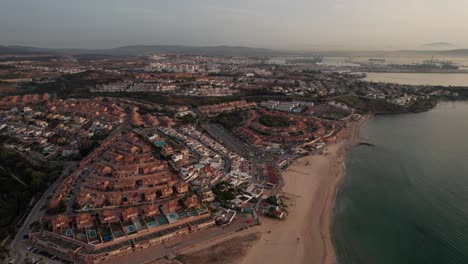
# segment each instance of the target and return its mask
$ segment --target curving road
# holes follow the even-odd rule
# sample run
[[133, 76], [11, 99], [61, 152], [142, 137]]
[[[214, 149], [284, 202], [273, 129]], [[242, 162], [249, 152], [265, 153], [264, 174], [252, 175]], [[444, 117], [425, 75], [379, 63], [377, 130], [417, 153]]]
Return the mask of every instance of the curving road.
[[[44, 193], [40, 200], [36, 202], [35, 206], [33, 208], [18, 231], [14, 239], [10, 245], [11, 251], [15, 257], [15, 263], [23, 263], [27, 253], [30, 255], [34, 255], [26, 249], [27, 243], [23, 239], [24, 235], [29, 234], [29, 227], [31, 223], [37, 220], [45, 214], [45, 210], [41, 210], [42, 206], [47, 202], [47, 198], [52, 192], [60, 183], [64, 177], [69, 175], [72, 169], [76, 167], [77, 163], [75, 162], [69, 162], [66, 166], [61, 175]], [[48, 259], [44, 259], [48, 263], [59, 263]], [[39, 254], [36, 258], [40, 258]]]

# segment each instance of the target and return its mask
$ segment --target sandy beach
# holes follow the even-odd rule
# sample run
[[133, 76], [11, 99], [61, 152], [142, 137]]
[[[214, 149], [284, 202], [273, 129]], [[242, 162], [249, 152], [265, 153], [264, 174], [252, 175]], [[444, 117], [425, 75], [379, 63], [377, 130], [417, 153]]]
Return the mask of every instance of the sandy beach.
[[321, 263], [328, 264], [335, 263], [336, 259], [331, 236], [331, 226], [336, 193], [344, 174], [344, 160], [346, 152], [353, 146], [359, 143], [359, 127], [368, 119], [367, 117], [359, 122], [355, 122], [349, 126], [346, 140], [327, 146], [325, 155], [314, 155], [301, 158], [283, 174], [285, 185], [283, 189], [283, 194], [286, 198], [288, 205], [288, 218], [283, 222], [270, 219], [264, 219], [261, 226], [257, 229], [262, 234], [259, 240], [255, 243], [241, 262], [249, 264], [260, 263]]
[[[337, 262], [331, 236], [331, 227], [334, 207], [337, 190], [344, 176], [344, 163], [346, 152], [353, 146], [359, 143], [359, 129], [371, 116], [367, 116], [360, 121], [349, 124], [344, 140], [327, 146], [325, 155], [318, 154], [304, 157], [296, 161], [283, 175], [285, 185], [280, 195], [287, 204], [288, 215], [285, 221], [280, 221], [268, 218], [262, 218], [261, 225], [239, 232], [234, 235], [199, 245], [190, 249], [183, 250], [179, 253], [191, 255], [193, 259], [197, 259], [200, 255], [210, 259], [223, 256], [221, 263], [241, 263], [246, 264], [269, 263], [277, 264], [290, 263], [302, 263], [313, 264], [317, 263], [330, 264]], [[242, 254], [233, 257], [223, 251], [226, 247], [232, 250], [239, 246], [238, 237], [247, 236], [257, 234], [256, 239], [249, 241], [247, 245], [242, 246]], [[208, 263], [203, 261], [190, 261], [186, 263]], [[221, 249], [215, 250], [211, 247], [219, 245]]]

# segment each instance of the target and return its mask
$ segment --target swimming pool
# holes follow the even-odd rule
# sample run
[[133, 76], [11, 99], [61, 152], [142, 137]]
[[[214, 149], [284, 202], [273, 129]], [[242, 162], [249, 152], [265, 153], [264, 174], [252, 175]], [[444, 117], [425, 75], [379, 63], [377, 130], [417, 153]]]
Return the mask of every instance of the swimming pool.
[[177, 219], [177, 214], [173, 213], [170, 213], [168, 214], [169, 218], [173, 219]]
[[189, 216], [195, 216], [197, 213], [195, 211], [192, 211], [187, 213]]
[[219, 207], [220, 205], [220, 203], [218, 202], [214, 202], [216, 203], [213, 203], [209, 206], [214, 207]]
[[168, 213], [167, 216], [169, 223], [174, 223], [178, 221], [178, 217], [176, 213]]
[[135, 227], [133, 225], [129, 225], [125, 227], [128, 233], [132, 233], [136, 231]]
[[158, 147], [162, 147], [166, 146], [166, 143], [163, 141], [158, 141], [154, 144]]
[[97, 236], [96, 230], [88, 230], [88, 237], [91, 238], [96, 238]]
[[150, 229], [151, 228], [159, 226], [158, 222], [156, 221], [151, 222], [147, 223], [147, 225]]
[[159, 225], [164, 225], [169, 223], [167, 219], [163, 216], [158, 216], [156, 219]]
[[125, 234], [121, 231], [117, 231], [113, 233], [114, 237], [120, 237], [124, 235]]
[[179, 213], [178, 216], [179, 220], [181, 218], [183, 218], [187, 216], [186, 213]]

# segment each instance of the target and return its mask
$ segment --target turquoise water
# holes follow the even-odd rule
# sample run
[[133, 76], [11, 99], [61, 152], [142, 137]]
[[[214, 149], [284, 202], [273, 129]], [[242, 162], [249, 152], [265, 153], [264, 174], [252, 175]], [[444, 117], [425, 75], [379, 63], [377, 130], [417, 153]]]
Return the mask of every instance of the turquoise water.
[[438, 263], [447, 264], [468, 262], [468, 103], [460, 102], [445, 102], [439, 104], [435, 109], [425, 113], [378, 117], [368, 122], [361, 130], [361, 140], [375, 144], [375, 147], [359, 146], [353, 149], [349, 154], [346, 161], [346, 175], [338, 193], [333, 226], [333, 238], [339, 263], [391, 264], [400, 263], [423, 264]]
[[163, 216], [161, 215], [156, 217], [156, 221], [158, 222], [158, 225], [164, 225], [169, 223], [169, 221]]
[[126, 228], [129, 234], [130, 233], [135, 232], [136, 231], [134, 226], [133, 225], [129, 225], [127, 226], [126, 227]]
[[97, 234], [95, 230], [88, 230], [88, 237], [91, 238], [96, 238], [97, 236]]
[[152, 222], [147, 223], [148, 227], [150, 228], [157, 227], [159, 225], [158, 222], [154, 221]]

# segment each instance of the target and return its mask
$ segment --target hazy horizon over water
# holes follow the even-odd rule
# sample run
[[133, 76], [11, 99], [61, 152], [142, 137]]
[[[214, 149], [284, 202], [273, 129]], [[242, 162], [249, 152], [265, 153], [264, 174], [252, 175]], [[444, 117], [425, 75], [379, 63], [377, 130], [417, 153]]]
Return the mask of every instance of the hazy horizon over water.
[[389, 116], [379, 116], [365, 124], [361, 130], [361, 140], [375, 144], [375, 147], [361, 146], [355, 148], [348, 154], [346, 162], [346, 174], [338, 193], [332, 232], [339, 263], [391, 264], [398, 263], [424, 264], [433, 263], [468, 263], [468, 139], [468, 102], [442, 102], [434, 109], [426, 113]]
[[384, 73], [366, 72], [367, 77], [363, 80], [375, 82], [395, 83], [400, 84], [413, 85], [454, 86], [462, 86], [468, 87], [468, 74], [464, 73]]

